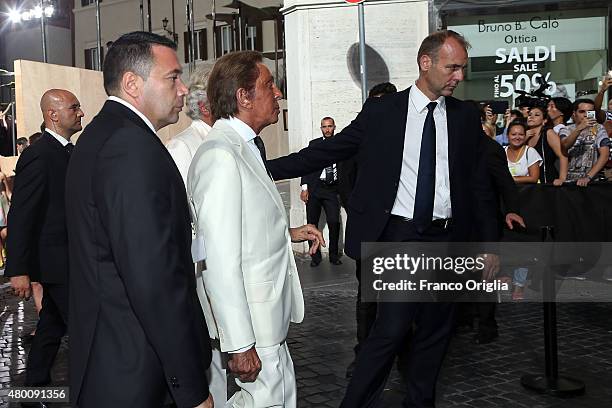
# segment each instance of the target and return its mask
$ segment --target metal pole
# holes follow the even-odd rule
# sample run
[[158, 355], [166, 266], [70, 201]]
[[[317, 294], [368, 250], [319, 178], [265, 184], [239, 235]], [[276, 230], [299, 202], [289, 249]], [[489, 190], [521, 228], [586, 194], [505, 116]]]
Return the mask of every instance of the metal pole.
[[243, 22], [241, 14], [239, 12], [237, 21], [238, 25], [237, 29], [238, 37], [238, 50], [242, 51], [243, 49], [244, 51], [243, 38]]
[[193, 4], [193, 0], [186, 0], [186, 16], [187, 20], [188, 40], [188, 53], [189, 69], [190, 73], [194, 71], [195, 65], [194, 42], [194, 37]]
[[280, 86], [280, 81], [278, 73], [279, 68], [278, 59], [278, 17], [276, 17], [274, 21], [274, 48], [275, 70], [275, 81], [278, 87], [279, 84]]
[[141, 31], [144, 31], [144, 0], [140, 0], [140, 8], [141, 26]]
[[364, 10], [364, 6], [363, 2], [358, 4], [359, 31], [359, 47], [360, 63], [361, 81], [362, 99], [362, 103], [365, 103], [367, 96], [367, 71], [366, 62], [365, 33]]
[[12, 141], [13, 151], [13, 155], [16, 155], [16, 136], [15, 132], [16, 128], [15, 105], [15, 89], [16, 88], [12, 87], [8, 89], [11, 97], [12, 104], [11, 105], [11, 112], [12, 118], [11, 127]]
[[147, 0], [147, 12], [148, 28], [148, 32], [152, 32], [152, 22], [151, 17], [152, 19], [151, 12], [151, 0]]
[[216, 52], [216, 45], [217, 41], [216, 36], [216, 4], [215, 0], [212, 0], [212, 34], [213, 54], [213, 58], [215, 61], [217, 57]]
[[96, 21], [97, 55], [97, 64], [98, 70], [102, 70], [102, 55], [101, 57], [102, 49], [101, 39], [100, 20], [100, 7], [99, 0], [95, 0], [96, 12]]
[[177, 32], [176, 28], [175, 13], [175, 0], [173, 0], [171, 1], [172, 13], [172, 24], [173, 42], [174, 40], [177, 44], [178, 43]]
[[195, 55], [196, 37], [195, 28], [194, 5], [194, 4], [193, 0], [189, 0], [190, 2], [190, 7], [191, 17], [190, 21], [191, 27], [190, 25], [191, 33], [191, 40], [192, 48], [191, 46], [192, 60], [192, 67], [190, 71], [190, 73], [194, 71], [196, 66]]
[[39, 1], [42, 12], [41, 17], [41, 34], [42, 48], [42, 52], [43, 62], [47, 63], [48, 62], [47, 58], [46, 37], [46, 29], [45, 18], [43, 0]]

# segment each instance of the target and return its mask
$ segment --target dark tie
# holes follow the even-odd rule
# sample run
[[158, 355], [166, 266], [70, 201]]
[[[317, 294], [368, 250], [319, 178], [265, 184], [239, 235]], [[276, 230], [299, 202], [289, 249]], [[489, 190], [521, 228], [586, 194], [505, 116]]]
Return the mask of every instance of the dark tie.
[[254, 138], [254, 142], [259, 151], [265, 167], [266, 171], [271, 179], [273, 180], [273, 179], [268, 169], [266, 155], [265, 146], [263, 141], [259, 135]]
[[433, 114], [438, 102], [431, 102], [427, 105], [428, 111], [423, 128], [416, 191], [413, 218], [418, 233], [423, 233], [430, 226], [433, 218], [433, 211], [435, 191], [436, 148], [436, 133], [434, 117]]
[[69, 144], [65, 145], [65, 149], [68, 154], [68, 155], [72, 155], [71, 154], [74, 148], [74, 145], [71, 143], [67, 143]]

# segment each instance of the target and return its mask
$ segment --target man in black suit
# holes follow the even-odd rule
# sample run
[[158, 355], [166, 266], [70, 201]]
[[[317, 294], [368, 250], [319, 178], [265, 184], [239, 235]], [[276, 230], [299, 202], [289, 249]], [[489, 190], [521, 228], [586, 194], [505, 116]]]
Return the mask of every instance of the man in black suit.
[[[420, 74], [415, 86], [403, 91], [380, 98], [368, 99], [359, 115], [326, 146], [312, 146], [292, 155], [268, 162], [274, 180], [300, 176], [357, 154], [360, 172], [348, 204], [346, 251], [349, 256], [359, 259], [361, 242], [444, 241], [469, 241], [475, 237], [483, 241], [495, 241], [498, 237], [495, 209], [495, 200], [488, 177], [483, 149], [484, 138], [478, 112], [469, 105], [450, 96], [463, 78], [468, 59], [466, 39], [454, 32], [446, 30], [430, 34], [422, 43], [417, 56]], [[414, 325], [416, 329], [411, 338], [406, 376], [408, 390], [403, 407], [433, 407], [435, 398], [435, 386], [452, 328], [453, 306], [447, 303], [384, 303], [379, 304], [377, 317], [369, 336], [362, 346], [342, 407], [351, 408], [373, 406], [380, 395], [397, 351], [406, 346], [405, 338]], [[488, 262], [482, 277], [489, 280], [496, 270]]]
[[105, 89], [109, 97], [102, 109], [82, 133], [68, 167], [66, 189], [70, 251], [70, 362], [71, 400], [74, 407], [157, 407], [172, 404], [180, 408], [212, 406], [206, 375], [211, 353], [207, 328], [197, 296], [191, 253], [191, 226], [187, 197], [180, 173], [155, 131], [177, 121], [187, 89], [180, 78], [182, 71], [176, 53], [176, 44], [165, 38], [151, 33], [135, 32], [121, 36], [111, 47], [105, 60], [103, 72]]
[[[302, 189], [300, 199], [306, 203], [307, 223], [309, 224], [318, 225], [322, 207], [324, 209], [327, 221], [329, 232], [329, 260], [332, 265], [341, 265], [338, 246], [341, 225], [340, 218], [340, 206], [338, 194], [338, 187], [339, 173], [338, 166], [334, 163], [322, 170], [320, 169], [303, 177], [300, 184]], [[310, 141], [309, 146], [321, 144], [325, 147], [325, 143], [333, 137], [336, 127], [333, 118], [329, 117], [324, 117], [321, 121], [321, 127], [322, 137]], [[312, 257], [310, 266], [315, 267], [319, 265], [322, 259], [320, 248]], [[310, 247], [313, 242], [309, 242]]]
[[70, 137], [81, 129], [81, 119], [83, 115], [78, 99], [69, 90], [51, 89], [44, 93], [40, 103], [46, 129], [38, 142], [22, 152], [17, 163], [11, 209], [8, 218], [7, 264], [5, 276], [10, 277], [12, 287], [18, 296], [28, 300], [31, 294], [31, 282], [40, 282], [45, 289], [37, 328], [28, 357], [25, 386], [43, 386], [51, 383], [50, 372], [66, 328], [68, 316], [68, 253], [64, 191], [66, 171], [72, 147]]
[[[356, 319], [357, 329], [356, 334], [357, 342], [354, 348], [355, 356], [359, 353], [362, 343], [367, 337], [376, 317], [377, 309], [377, 302], [362, 302], [361, 285], [358, 285], [358, 291], [356, 299]], [[349, 198], [354, 188], [358, 173], [358, 169], [356, 157], [352, 157], [340, 163], [339, 164], [339, 177], [338, 188], [341, 202], [344, 208], [348, 207]], [[397, 88], [392, 83], [384, 82], [376, 85], [371, 88], [368, 94], [368, 98], [378, 98], [388, 94], [397, 93]], [[355, 368], [356, 359], [349, 364], [346, 373], [346, 378], [350, 378]], [[360, 262], [356, 262], [356, 278], [360, 283], [361, 275]]]

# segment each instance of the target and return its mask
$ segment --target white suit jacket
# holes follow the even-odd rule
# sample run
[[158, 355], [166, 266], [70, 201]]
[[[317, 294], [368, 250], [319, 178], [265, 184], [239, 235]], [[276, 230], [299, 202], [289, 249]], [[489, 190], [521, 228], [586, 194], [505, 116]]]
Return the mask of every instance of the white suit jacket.
[[187, 188], [197, 233], [206, 240], [206, 269], [202, 274], [204, 293], [199, 293], [211, 337], [220, 339], [221, 351], [235, 351], [255, 343], [257, 347], [266, 347], [279, 344], [286, 339], [290, 321], [300, 323], [304, 314], [304, 305], [300, 282], [292, 250], [285, 208], [274, 183], [241, 136], [230, 125], [217, 121], [196, 154], [189, 171]]
[[166, 147], [178, 168], [185, 184], [187, 183], [187, 176], [190, 164], [199, 146], [203, 143], [211, 128], [210, 126], [201, 120], [193, 120], [190, 126], [169, 141], [166, 145]]

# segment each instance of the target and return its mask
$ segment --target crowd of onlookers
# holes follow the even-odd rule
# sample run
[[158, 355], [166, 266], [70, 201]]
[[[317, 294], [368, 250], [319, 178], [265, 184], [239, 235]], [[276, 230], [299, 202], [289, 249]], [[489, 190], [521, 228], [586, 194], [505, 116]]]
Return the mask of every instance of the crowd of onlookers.
[[501, 121], [488, 104], [480, 107], [484, 132], [504, 147], [510, 171], [516, 183], [522, 184], [535, 183], [544, 183], [559, 186], [565, 183], [574, 183], [579, 186], [587, 186], [591, 181], [606, 181], [605, 168], [612, 168], [610, 160], [610, 140], [612, 133], [612, 100], [605, 111], [601, 109], [605, 93], [612, 85], [612, 78], [605, 77], [595, 99], [579, 98], [574, 101], [561, 97], [523, 99], [523, 103], [515, 109], [506, 111]]
[[[573, 184], [583, 187], [594, 181], [606, 181], [612, 178], [606, 168], [612, 170], [612, 162], [610, 152], [612, 133], [612, 99], [607, 106], [607, 110], [602, 109], [604, 95], [612, 85], [612, 78], [605, 76], [602, 81], [595, 99], [579, 98], [573, 101], [563, 97], [541, 98], [524, 98], [515, 109], [507, 110], [501, 119], [494, 113], [490, 105], [484, 104], [480, 106], [483, 132], [504, 147], [509, 171], [517, 184], [528, 184], [543, 183], [556, 185]], [[518, 300], [523, 299], [523, 293], [528, 274], [527, 268], [517, 268], [513, 273], [513, 299]]]

